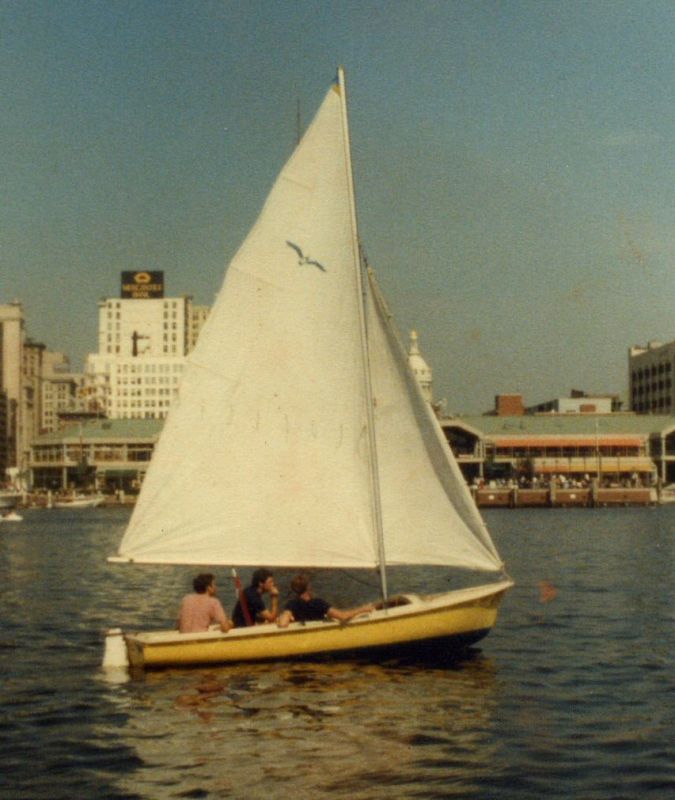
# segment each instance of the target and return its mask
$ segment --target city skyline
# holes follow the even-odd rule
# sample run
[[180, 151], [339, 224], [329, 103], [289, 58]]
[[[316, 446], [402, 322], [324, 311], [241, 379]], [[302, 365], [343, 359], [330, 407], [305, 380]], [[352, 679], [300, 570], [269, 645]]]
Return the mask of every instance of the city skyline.
[[576, 389], [627, 396], [627, 348], [651, 340], [672, 341], [674, 217], [671, 106], [675, 9], [668, 3], [613, 3], [484, 2], [370, 3], [131, 3], [35, 2], [0, 7], [3, 32], [0, 84], [7, 102], [0, 133], [4, 220], [0, 258], [0, 302], [22, 301], [29, 336], [69, 355], [75, 370], [95, 348], [98, 299], [119, 296], [119, 274], [126, 270], [163, 270], [169, 297], [191, 294], [197, 303], [211, 305], [229, 261], [243, 239], [298, 134], [312, 116], [339, 62], [346, 66], [361, 236], [403, 334], [415, 327], [423, 355], [434, 370], [434, 394], [454, 413], [479, 413], [492, 407], [495, 393], [522, 393], [529, 405]]

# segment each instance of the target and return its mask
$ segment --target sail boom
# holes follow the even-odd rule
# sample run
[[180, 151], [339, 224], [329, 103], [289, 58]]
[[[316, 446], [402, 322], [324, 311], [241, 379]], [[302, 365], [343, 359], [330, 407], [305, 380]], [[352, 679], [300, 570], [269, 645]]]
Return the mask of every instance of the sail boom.
[[[110, 563], [125, 564], [147, 564], [185, 566], [202, 566], [245, 567], [259, 567], [260, 562], [248, 559], [239, 561], [233, 560], [223, 560], [211, 558], [201, 558], [191, 559], [187, 557], [167, 558], [138, 556], [138, 557], [109, 556], [106, 560]], [[321, 569], [373, 569], [377, 567], [377, 562], [366, 563], [360, 562], [330, 561], [319, 562], [313, 559], [306, 561], [295, 560], [285, 561], [264, 562], [266, 566], [282, 569], [286, 568]]]
[[[253, 568], [260, 566], [260, 562], [248, 560], [238, 561], [229, 561], [210, 558], [198, 559], [178, 558], [172, 559], [141, 556], [137, 557], [109, 556], [106, 562], [115, 564], [132, 565], [198, 566]], [[265, 562], [266, 566], [278, 569], [346, 569], [373, 570], [379, 567], [378, 562], [366, 563], [358, 563], [334, 561], [328, 562], [318, 562], [314, 560], [304, 561], [281, 561], [275, 560], [274, 563]], [[454, 565], [454, 568], [479, 572], [492, 573], [504, 573], [504, 565], [500, 563], [478, 567], [471, 563]], [[424, 561], [414, 564], [407, 562], [389, 562], [387, 567], [445, 567], [452, 566], [443, 561]]]

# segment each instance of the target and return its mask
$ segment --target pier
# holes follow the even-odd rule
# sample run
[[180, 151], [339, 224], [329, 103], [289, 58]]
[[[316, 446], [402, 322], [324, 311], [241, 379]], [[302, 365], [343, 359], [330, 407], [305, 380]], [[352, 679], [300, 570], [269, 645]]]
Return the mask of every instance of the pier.
[[657, 490], [652, 487], [602, 487], [560, 488], [553, 485], [543, 488], [495, 487], [471, 487], [472, 494], [478, 508], [519, 508], [546, 507], [550, 508], [579, 507], [646, 506], [655, 505], [658, 501]]

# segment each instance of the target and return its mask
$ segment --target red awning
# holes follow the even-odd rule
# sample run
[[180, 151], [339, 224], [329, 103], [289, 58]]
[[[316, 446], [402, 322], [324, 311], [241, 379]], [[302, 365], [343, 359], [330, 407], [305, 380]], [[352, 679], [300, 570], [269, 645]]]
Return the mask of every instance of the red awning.
[[[600, 472], [604, 474], [653, 472], [654, 466], [652, 460], [626, 457], [628, 458], [605, 458], [600, 461]], [[586, 472], [592, 475], [597, 473], [598, 465], [591, 460], [583, 460], [587, 463], [581, 464], [572, 463], [571, 467], [561, 459], [556, 460], [550, 459], [535, 459], [534, 468], [535, 473], [551, 473], [562, 474]]]
[[601, 435], [573, 436], [535, 436], [530, 434], [521, 436], [489, 436], [489, 441], [499, 448], [542, 448], [581, 447], [641, 447], [645, 442], [644, 437], [633, 435], [617, 435], [605, 436]]

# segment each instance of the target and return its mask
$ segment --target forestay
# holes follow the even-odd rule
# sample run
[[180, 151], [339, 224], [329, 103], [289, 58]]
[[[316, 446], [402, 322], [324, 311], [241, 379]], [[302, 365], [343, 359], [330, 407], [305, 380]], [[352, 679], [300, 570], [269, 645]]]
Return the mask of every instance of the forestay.
[[372, 510], [367, 425], [368, 403], [373, 401], [386, 557], [391, 563], [440, 564], [495, 570], [501, 564], [437, 424], [407, 368], [384, 305], [369, 298], [367, 319], [373, 400], [366, 396], [359, 316], [362, 302], [346, 128], [339, 85], [328, 93], [308, 131], [277, 180], [254, 227], [229, 266], [221, 292], [187, 362], [178, 399], [172, 407], [119, 552], [120, 558], [142, 562], [197, 564], [348, 567], [374, 567], [378, 551]]

